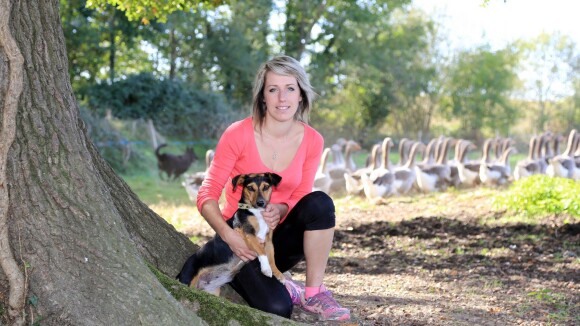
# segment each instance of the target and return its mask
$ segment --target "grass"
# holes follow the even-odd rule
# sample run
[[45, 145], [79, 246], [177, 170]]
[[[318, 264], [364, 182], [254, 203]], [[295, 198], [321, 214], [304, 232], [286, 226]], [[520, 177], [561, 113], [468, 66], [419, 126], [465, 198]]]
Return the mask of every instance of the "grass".
[[549, 214], [567, 214], [580, 219], [580, 191], [580, 186], [575, 180], [560, 178], [554, 178], [544, 175], [535, 175], [516, 182], [512, 185], [507, 193], [497, 196], [494, 200], [498, 208], [505, 208], [513, 212], [517, 215], [532, 217]]

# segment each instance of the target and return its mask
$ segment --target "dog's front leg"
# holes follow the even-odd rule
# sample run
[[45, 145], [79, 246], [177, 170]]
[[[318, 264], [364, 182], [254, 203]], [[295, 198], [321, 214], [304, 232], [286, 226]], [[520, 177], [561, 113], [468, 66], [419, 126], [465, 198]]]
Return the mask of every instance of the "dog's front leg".
[[284, 284], [286, 279], [282, 273], [280, 272], [275, 263], [275, 259], [274, 254], [275, 256], [274, 248], [272, 240], [272, 236], [273, 232], [271, 231], [269, 232], [268, 232], [265, 244], [265, 251], [274, 276], [283, 284]]
[[257, 253], [261, 268], [261, 272], [268, 277], [272, 277], [273, 273], [270, 265], [269, 260], [263, 245], [261, 244], [259, 240], [256, 236], [243, 233], [241, 230], [237, 232], [241, 233], [248, 247], [253, 250]]

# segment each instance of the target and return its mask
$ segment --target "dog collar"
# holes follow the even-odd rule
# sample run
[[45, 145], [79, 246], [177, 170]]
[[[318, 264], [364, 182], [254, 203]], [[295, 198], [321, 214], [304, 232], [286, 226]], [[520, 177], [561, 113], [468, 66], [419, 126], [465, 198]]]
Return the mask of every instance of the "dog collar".
[[248, 210], [254, 208], [250, 205], [245, 203], [238, 203], [238, 208], [240, 209], [244, 209]]

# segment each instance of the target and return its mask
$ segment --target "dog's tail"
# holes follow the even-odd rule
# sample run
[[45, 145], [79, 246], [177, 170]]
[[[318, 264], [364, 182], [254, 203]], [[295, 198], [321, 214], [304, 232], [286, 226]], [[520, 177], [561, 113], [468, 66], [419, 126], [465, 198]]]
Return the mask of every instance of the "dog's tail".
[[163, 143], [165, 144], [161, 144], [155, 149], [155, 153], [157, 157], [158, 158], [159, 158], [161, 154], [159, 152], [160, 149], [167, 146], [167, 144]]

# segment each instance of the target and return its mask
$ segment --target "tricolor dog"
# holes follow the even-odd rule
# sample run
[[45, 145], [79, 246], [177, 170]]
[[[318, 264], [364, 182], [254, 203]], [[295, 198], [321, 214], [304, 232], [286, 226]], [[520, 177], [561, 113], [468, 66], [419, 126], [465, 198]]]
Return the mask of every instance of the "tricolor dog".
[[[262, 273], [269, 277], [275, 276], [280, 282], [284, 283], [285, 278], [275, 265], [274, 258], [274, 250], [272, 242], [272, 234], [261, 213], [269, 202], [272, 192], [272, 188], [280, 183], [281, 177], [274, 173], [241, 174], [232, 179], [233, 191], [239, 186], [243, 187], [237, 210], [233, 218], [233, 228], [242, 236], [248, 247], [257, 253]], [[179, 281], [190, 286], [218, 295], [220, 290], [221, 286], [231, 281], [235, 275], [243, 266], [244, 262], [232, 252], [228, 245], [217, 234], [186, 261], [181, 271], [177, 277]]]

